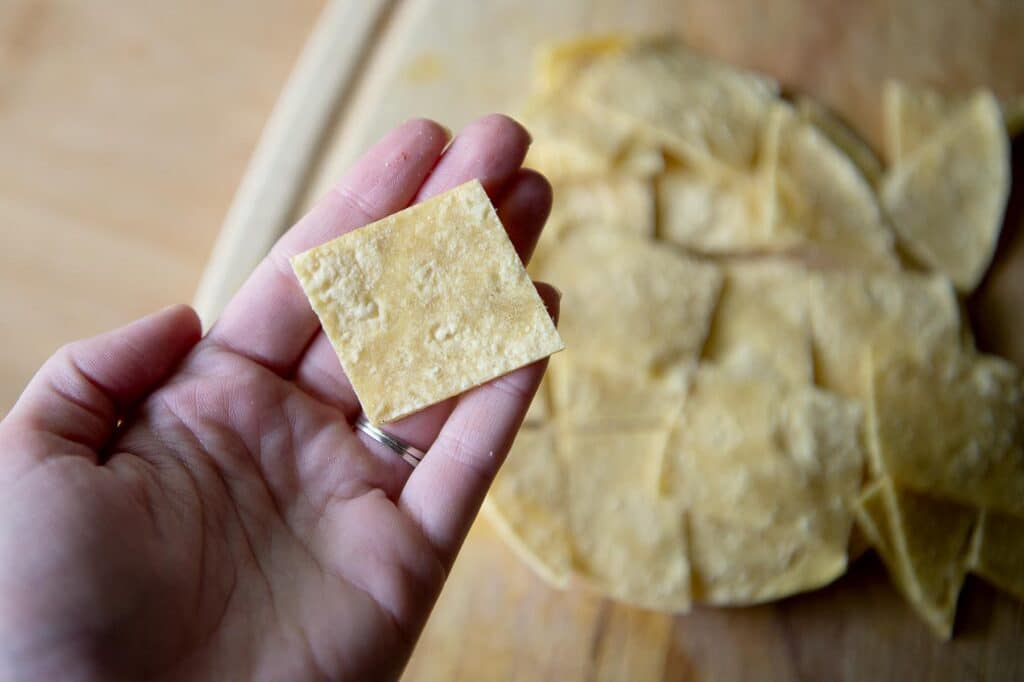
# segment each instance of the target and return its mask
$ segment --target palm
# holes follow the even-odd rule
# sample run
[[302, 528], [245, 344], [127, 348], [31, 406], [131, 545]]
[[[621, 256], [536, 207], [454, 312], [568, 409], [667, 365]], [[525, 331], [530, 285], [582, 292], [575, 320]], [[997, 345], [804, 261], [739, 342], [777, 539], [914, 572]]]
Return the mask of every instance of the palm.
[[[0, 587], [16, 597], [6, 608], [16, 619], [0, 617], [0, 635], [9, 655], [35, 661], [44, 674], [73, 668], [103, 677], [196, 675], [216, 678], [393, 677], [402, 669], [480, 497], [446, 530], [437, 511], [424, 511], [422, 488], [403, 460], [372, 445], [349, 426], [359, 408], [321, 333], [297, 347], [284, 362], [245, 345], [254, 337], [233, 334], [230, 308], [224, 321], [147, 394], [105, 446], [82, 458], [76, 439], [48, 439], [0, 461]], [[426, 448], [451, 428], [461, 407], [447, 403], [394, 427], [401, 436]], [[536, 367], [525, 376], [502, 439], [517, 425], [539, 373]], [[518, 156], [503, 181], [537, 183], [518, 170]], [[523, 225], [526, 252], [540, 225]], [[487, 487], [475, 464], [461, 474]], [[505, 208], [506, 219], [529, 214], [514, 204]], [[434, 478], [452, 462], [430, 475], [426, 459], [415, 475]], [[490, 170], [462, 161], [463, 171], [486, 174]], [[542, 222], [547, 205], [529, 210]]]

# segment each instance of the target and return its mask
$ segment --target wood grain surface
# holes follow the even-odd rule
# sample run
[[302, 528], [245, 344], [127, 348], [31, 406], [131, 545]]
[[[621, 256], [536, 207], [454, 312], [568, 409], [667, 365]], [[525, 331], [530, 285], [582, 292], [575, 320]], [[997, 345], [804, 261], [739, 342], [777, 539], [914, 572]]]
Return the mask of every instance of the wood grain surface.
[[[321, 4], [319, 0], [141, 3], [10, 0], [0, 4], [0, 298], [4, 313], [0, 405], [6, 410], [33, 369], [60, 343], [128, 320], [161, 305], [189, 298], [238, 180], [264, 122]], [[885, 75], [955, 87], [986, 83], [1004, 94], [1024, 90], [1024, 4], [1008, 0], [901, 1], [789, 0], [583, 0], [569, 1], [395, 0], [375, 35], [317, 162], [308, 170], [307, 202], [384, 130], [410, 115], [430, 115], [455, 128], [487, 110], [514, 110], [528, 78], [532, 49], [541, 42], [586, 31], [637, 30], [681, 33], [704, 51], [775, 74], [788, 86], [818, 94], [877, 139], [877, 91]], [[405, 675], [407, 680], [797, 680], [1018, 679], [1024, 676], [1024, 608], [973, 579], [965, 589], [954, 642], [936, 642], [898, 597], [870, 554], [830, 588], [754, 609], [701, 609], [683, 616], [655, 614], [615, 604], [585, 592], [549, 590], [516, 559], [484, 521], [475, 526]], [[983, 341], [1024, 363], [1024, 315], [1018, 315], [1024, 285], [1020, 221], [1024, 203], [1019, 190], [1011, 202], [1011, 226], [994, 275], [975, 307]]]
[[172, 303], [190, 300], [229, 203], [272, 106], [324, 0], [178, 0], [174, 2], [97, 0], [3, 0], [0, 4], [0, 245], [0, 413], [6, 412], [34, 370], [62, 343], [105, 330]]

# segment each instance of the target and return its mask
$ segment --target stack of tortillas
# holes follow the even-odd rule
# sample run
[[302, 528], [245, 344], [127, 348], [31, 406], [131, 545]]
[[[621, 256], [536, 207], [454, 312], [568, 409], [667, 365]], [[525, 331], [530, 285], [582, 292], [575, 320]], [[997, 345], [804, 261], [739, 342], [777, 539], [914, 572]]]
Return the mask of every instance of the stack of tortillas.
[[898, 587], [938, 634], [950, 634], [958, 593], [968, 570], [1024, 596], [1024, 476], [1022, 379], [1017, 367], [975, 350], [958, 300], [979, 284], [995, 251], [1010, 183], [1008, 136], [999, 102], [987, 91], [949, 99], [892, 85], [886, 94], [887, 168], [858, 137], [812, 100], [783, 101], [773, 80], [703, 58], [671, 40], [599, 39], [554, 46], [539, 60], [538, 86], [522, 117], [536, 139], [527, 162], [548, 175], [555, 189], [555, 206], [530, 270], [563, 290], [561, 330], [568, 349], [552, 359], [548, 375], [485, 508], [517, 551], [553, 586], [581, 582], [620, 600], [659, 610], [684, 611], [694, 602], [736, 606], [772, 600], [825, 585], [845, 573], [855, 523], [883, 558]]

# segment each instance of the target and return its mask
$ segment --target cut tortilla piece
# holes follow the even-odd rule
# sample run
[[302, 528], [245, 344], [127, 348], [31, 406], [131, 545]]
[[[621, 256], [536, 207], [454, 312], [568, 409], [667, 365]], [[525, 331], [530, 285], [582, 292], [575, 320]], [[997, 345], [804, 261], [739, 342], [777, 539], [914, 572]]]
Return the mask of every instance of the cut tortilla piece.
[[907, 273], [834, 273], [817, 275], [810, 281], [811, 317], [817, 380], [821, 386], [846, 397], [861, 398], [864, 394], [864, 369], [868, 351], [880, 359], [896, 352], [924, 359], [957, 351], [961, 344], [961, 321], [959, 307], [954, 291], [947, 278]]
[[688, 611], [691, 602], [690, 573], [682, 511], [674, 501], [660, 498], [655, 488], [657, 473], [666, 437], [665, 430], [607, 432], [570, 432], [563, 434], [561, 446], [569, 481], [567, 497], [575, 563], [583, 578], [601, 591], [623, 601], [648, 608], [666, 611]]
[[881, 161], [865, 140], [830, 109], [812, 98], [801, 95], [796, 98], [795, 107], [802, 118], [812, 124], [851, 160], [865, 178], [872, 186], [876, 186], [882, 177], [883, 169]]
[[985, 509], [980, 515], [979, 525], [976, 532], [969, 562], [970, 570], [995, 586], [1020, 599], [1024, 599], [1024, 518], [1017, 516]]
[[775, 373], [786, 382], [796, 385], [813, 383], [814, 379], [809, 313], [810, 290], [807, 273], [802, 267], [781, 262], [733, 263], [725, 268], [726, 278], [704, 351], [703, 360], [742, 372], [753, 373], [768, 371]]
[[627, 48], [633, 39], [624, 35], [604, 35], [602, 36], [587, 36], [557, 43], [543, 47], [537, 51], [534, 83], [538, 84], [543, 91], [552, 92], [564, 88], [570, 88], [584, 70], [597, 58], [618, 54]]
[[782, 116], [778, 144], [776, 220], [781, 224], [775, 228], [783, 235], [799, 235], [798, 254], [810, 263], [833, 267], [878, 270], [897, 270], [899, 262], [894, 250], [894, 238], [884, 218], [872, 187], [851, 160], [814, 125], [792, 113]]
[[695, 510], [688, 515], [688, 529], [694, 600], [702, 603], [733, 606], [749, 605], [771, 601], [824, 586], [844, 574], [847, 565], [846, 539], [849, 535], [851, 518], [849, 514], [842, 520], [811, 512], [795, 522], [760, 525], [752, 523], [706, 516]]
[[380, 424], [398, 419], [563, 349], [564, 344], [480, 182], [475, 180], [293, 257], [292, 265], [371, 423]]
[[569, 583], [572, 571], [571, 546], [565, 492], [566, 480], [561, 459], [557, 456], [553, 431], [546, 429], [524, 429], [519, 433], [508, 456], [494, 482], [484, 505], [485, 512], [505, 540], [528, 565], [549, 584], [559, 588], [565, 588]]
[[933, 363], [895, 356], [882, 360], [872, 359], [867, 407], [868, 411], [869, 443], [876, 466], [901, 486], [979, 508], [992, 508], [1018, 514], [1024, 513], [1024, 396], [1019, 369], [999, 357], [964, 353]]
[[605, 430], [667, 427], [678, 415], [684, 400], [690, 374], [688, 368], [680, 368], [661, 376], [638, 372], [624, 372], [616, 369], [614, 364], [601, 366], [576, 362], [571, 351], [557, 355], [549, 366], [552, 403], [560, 424], [568, 428]]
[[601, 226], [629, 233], [641, 238], [653, 239], [655, 230], [655, 212], [654, 189], [652, 182], [646, 179], [624, 175], [609, 175], [601, 177], [566, 180], [553, 183], [554, 201], [546, 227], [556, 235], [573, 226]]
[[717, 267], [681, 256], [674, 248], [605, 230], [592, 228], [570, 230], [558, 245], [538, 261], [537, 273], [540, 278], [561, 288], [563, 293], [560, 328], [578, 361], [595, 365], [618, 366], [624, 372], [642, 371], [656, 374], [695, 363], [703, 346], [723, 277]]
[[735, 168], [751, 168], [756, 158], [758, 133], [761, 122], [777, 93], [777, 85], [772, 81], [699, 56], [677, 41], [664, 39], [635, 42], [622, 52], [593, 62], [579, 78], [578, 91], [580, 98], [619, 116], [640, 128], [677, 158], [699, 164], [723, 165]]
[[841, 546], [845, 554], [852, 519], [851, 509], [863, 475], [863, 450], [859, 436], [862, 415], [859, 405], [811, 387], [790, 387], [776, 376], [740, 373], [703, 363], [696, 373], [679, 420], [670, 437], [662, 475], [662, 494], [681, 501], [688, 509], [707, 517], [746, 523], [758, 528], [775, 524], [799, 523], [801, 519], [834, 517], [841, 537], [829, 537], [828, 544]]
[[779, 137], [784, 112], [777, 108], [770, 110], [758, 131], [758, 152], [752, 168], [737, 170], [697, 165], [676, 164], [658, 178], [659, 234], [661, 238], [698, 253], [717, 255], [746, 254], [783, 251], [799, 243], [799, 235], [785, 232], [776, 219], [776, 175]]
[[880, 197], [906, 250], [923, 263], [948, 275], [961, 293], [972, 291], [985, 273], [994, 254], [1009, 193], [1010, 181], [1009, 143], [997, 101], [990, 93], [980, 93], [973, 96], [939, 132], [888, 172], [883, 180]]
[[[964, 92], [944, 92], [925, 86], [908, 84], [896, 81], [889, 81], [884, 85], [882, 102], [884, 151], [890, 166], [895, 166], [932, 138], [969, 102], [974, 93]], [[1024, 96], [1016, 95], [1000, 99], [999, 104], [1005, 129], [1009, 137], [1014, 137], [1024, 125]]]
[[948, 640], [952, 633], [958, 596], [965, 577], [970, 541], [978, 513], [970, 508], [896, 488], [889, 478], [881, 478], [864, 491], [857, 504], [857, 518], [862, 530], [878, 551], [896, 586], [936, 635]]
[[942, 127], [968, 100], [969, 96], [963, 93], [945, 93], [923, 86], [914, 86], [898, 81], [888, 81], [883, 85], [882, 104], [884, 153], [889, 166], [897, 166], [924, 144], [931, 140]]
[[554, 181], [561, 178], [599, 176], [612, 172], [621, 156], [630, 148], [635, 137], [634, 129], [629, 124], [581, 103], [569, 93], [560, 91], [533, 97], [525, 106], [520, 118], [536, 141], [530, 147], [524, 164], [538, 170]]
[[662, 239], [699, 253], [710, 254], [740, 254], [782, 250], [797, 243], [776, 232], [771, 216], [772, 185], [763, 181], [760, 176], [703, 172], [691, 169], [672, 169], [661, 175], [657, 181], [660, 235]]

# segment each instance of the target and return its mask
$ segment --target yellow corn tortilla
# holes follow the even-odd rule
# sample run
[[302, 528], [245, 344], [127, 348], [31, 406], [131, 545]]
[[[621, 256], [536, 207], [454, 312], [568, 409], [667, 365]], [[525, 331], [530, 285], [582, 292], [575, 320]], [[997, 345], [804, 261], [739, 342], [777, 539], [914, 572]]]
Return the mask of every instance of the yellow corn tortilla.
[[623, 371], [661, 372], [695, 363], [701, 351], [721, 284], [722, 277], [717, 267], [685, 257], [672, 248], [611, 231], [591, 228], [571, 230], [553, 251], [538, 261], [537, 273], [540, 278], [558, 286], [563, 292], [560, 328], [575, 357], [581, 362], [599, 365], [612, 363]]
[[986, 510], [981, 513], [969, 562], [970, 570], [995, 586], [1020, 599], [1024, 599], [1024, 518], [992, 510]]
[[781, 224], [775, 229], [793, 239], [792, 235], [799, 235], [799, 253], [809, 262], [833, 267], [878, 270], [895, 270], [900, 265], [894, 251], [893, 235], [882, 214], [872, 186], [848, 157], [815, 126], [781, 106], [783, 113], [779, 131], [776, 179], [778, 193], [775, 219]]
[[508, 456], [492, 486], [484, 506], [485, 513], [505, 540], [534, 571], [550, 584], [557, 587], [566, 587], [569, 583], [572, 570], [568, 515], [565, 494], [566, 479], [562, 461], [556, 454], [554, 435], [551, 430], [525, 428], [520, 431]]
[[572, 431], [563, 435], [561, 445], [569, 481], [567, 493], [575, 565], [582, 577], [602, 591], [628, 603], [661, 610], [686, 611], [690, 605], [690, 573], [682, 511], [676, 502], [658, 497], [655, 484], [666, 435], [665, 430], [637, 430], [606, 433]]
[[636, 41], [620, 53], [594, 61], [581, 76], [578, 83], [578, 92], [581, 99], [618, 116], [643, 130], [652, 139], [662, 144], [668, 152], [683, 160], [706, 164], [750, 168], [756, 160], [758, 133], [762, 118], [775, 98], [778, 86], [772, 81], [699, 56], [677, 41], [665, 40]]
[[877, 185], [883, 173], [882, 163], [866, 141], [836, 114], [823, 104], [809, 97], [800, 95], [795, 100], [796, 108], [802, 118], [812, 124], [849, 158], [869, 183], [873, 186]]
[[1024, 513], [1024, 396], [1019, 369], [999, 357], [964, 353], [936, 361], [923, 361], [894, 356], [883, 360], [872, 358], [867, 404], [870, 448], [878, 451], [871, 456], [882, 473], [891, 476], [897, 484], [923, 493], [981, 508], [991, 508], [1018, 514]]
[[621, 53], [633, 41], [630, 37], [622, 35], [604, 35], [600, 36], [586, 36], [542, 47], [538, 51], [536, 57], [535, 81], [543, 91], [555, 91], [561, 88], [570, 88], [583, 70], [597, 58]]
[[994, 254], [1009, 193], [1010, 177], [1009, 144], [998, 103], [990, 93], [977, 93], [941, 129], [888, 172], [883, 180], [880, 194], [882, 201], [905, 248], [922, 263], [948, 275], [961, 292], [971, 292], [981, 280]]
[[844, 573], [847, 565], [846, 540], [850, 530], [850, 516], [842, 521], [812, 512], [797, 521], [760, 526], [747, 522], [709, 517], [695, 510], [688, 518], [691, 569], [693, 573], [693, 599], [701, 603], [729, 606], [751, 605], [782, 598], [828, 584]]
[[573, 429], [627, 429], [667, 427], [680, 411], [686, 393], [690, 372], [687, 368], [680, 368], [659, 376], [638, 372], [624, 372], [613, 365], [599, 366], [575, 361], [571, 351], [555, 357], [549, 367], [552, 403], [560, 424]]
[[704, 360], [752, 374], [759, 372], [774, 372], [785, 381], [796, 385], [814, 383], [809, 314], [809, 289], [807, 272], [798, 266], [781, 262], [733, 263], [725, 269], [726, 277], [703, 355]]
[[645, 239], [653, 238], [655, 230], [654, 188], [650, 180], [626, 175], [609, 175], [604, 177], [569, 180], [554, 183], [554, 202], [545, 229], [556, 235], [573, 226], [604, 226], [609, 229], [623, 231]]
[[666, 496], [681, 500], [688, 509], [712, 517], [756, 524], [787, 523], [818, 514], [834, 514], [839, 520], [841, 537], [830, 538], [830, 543], [846, 549], [851, 521], [850, 508], [860, 486], [863, 470], [863, 449], [859, 436], [862, 414], [857, 404], [808, 386], [790, 387], [776, 376], [748, 374], [703, 364], [698, 369], [666, 451], [661, 490]]
[[771, 203], [774, 187], [758, 176], [708, 172], [692, 169], [675, 169], [662, 174], [657, 181], [660, 237], [695, 252], [707, 254], [731, 254], [781, 250], [793, 245], [794, 241], [776, 232], [771, 216]]
[[907, 273], [832, 273], [817, 275], [809, 281], [811, 321], [817, 381], [823, 387], [844, 396], [858, 398], [864, 395], [864, 364], [869, 351], [881, 359], [895, 352], [923, 358], [957, 351], [961, 342], [961, 322], [959, 305], [951, 285], [944, 277]]
[[563, 349], [562, 341], [479, 181], [474, 181], [295, 256], [291, 263], [369, 419], [378, 424], [393, 421]]
[[948, 640], [952, 633], [957, 600], [966, 572], [968, 552], [977, 514], [973, 509], [911, 492], [895, 487], [889, 478], [881, 478], [865, 491], [857, 502], [858, 523], [885, 563], [896, 586], [936, 635]]
[[561, 91], [534, 96], [525, 106], [520, 118], [535, 139], [523, 164], [538, 170], [553, 180], [569, 177], [587, 177], [600, 176], [613, 171], [619, 158], [625, 154], [635, 136], [632, 126], [625, 122], [603, 115], [597, 110], [581, 103], [568, 92]]
[[962, 93], [945, 93], [923, 86], [916, 86], [897, 81], [888, 81], [883, 85], [882, 102], [884, 152], [889, 166], [897, 166], [924, 144], [931, 140], [943, 126], [967, 102], [968, 96]]

